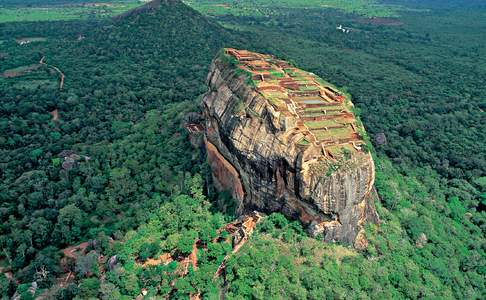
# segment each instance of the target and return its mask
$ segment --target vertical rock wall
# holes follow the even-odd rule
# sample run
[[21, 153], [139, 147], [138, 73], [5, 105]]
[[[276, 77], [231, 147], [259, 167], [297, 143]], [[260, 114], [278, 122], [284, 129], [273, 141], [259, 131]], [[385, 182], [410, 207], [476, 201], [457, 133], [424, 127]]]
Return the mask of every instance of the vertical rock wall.
[[248, 83], [248, 79], [236, 71], [234, 67], [219, 56], [212, 63], [208, 77], [208, 90], [203, 99], [203, 108], [205, 120], [205, 134], [208, 159], [213, 171], [213, 176], [219, 189], [229, 189], [238, 203], [238, 212], [242, 214], [255, 209], [266, 212], [280, 212], [291, 218], [300, 220], [312, 235], [322, 235], [326, 241], [340, 241], [360, 247], [367, 246], [363, 233], [363, 225], [366, 221], [379, 222], [370, 197], [374, 181], [374, 165], [371, 155], [364, 152], [351, 158], [342, 164], [334, 172], [330, 172], [330, 165], [337, 162], [323, 156], [323, 148], [313, 145], [303, 147], [295, 141], [301, 137], [291, 131], [299, 120], [278, 111]]

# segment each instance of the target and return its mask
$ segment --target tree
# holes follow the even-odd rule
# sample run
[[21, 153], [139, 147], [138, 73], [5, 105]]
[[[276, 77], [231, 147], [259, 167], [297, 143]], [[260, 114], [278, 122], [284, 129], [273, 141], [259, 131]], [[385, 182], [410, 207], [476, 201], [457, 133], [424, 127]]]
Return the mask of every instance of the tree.
[[129, 273], [122, 277], [122, 281], [121, 283], [127, 294], [134, 297], [138, 295], [140, 292], [140, 287], [138, 281], [138, 279], [136, 275], [132, 273]]
[[177, 249], [183, 254], [181, 255], [186, 255], [190, 254], [193, 250], [193, 246], [198, 236], [197, 232], [196, 232], [192, 230], [183, 233], [177, 244]]
[[92, 276], [93, 275], [97, 276], [99, 274], [98, 259], [98, 254], [95, 252], [91, 252], [87, 254], [88, 255], [78, 257], [76, 261], [75, 271], [81, 278], [86, 277]]
[[88, 278], [81, 280], [80, 284], [79, 285], [79, 291], [77, 295], [76, 299], [84, 299], [92, 297], [97, 297], [99, 293], [100, 289], [100, 282], [98, 278]]
[[3, 273], [1, 274], [0, 275], [0, 293], [1, 297], [6, 297], [5, 298], [6, 299], [8, 299], [8, 294], [9, 296], [12, 287], [12, 283]]
[[147, 242], [142, 245], [139, 254], [139, 259], [142, 261], [146, 261], [148, 258], [153, 257], [155, 256], [160, 249], [160, 246], [158, 242]]
[[52, 223], [41, 217], [40, 217], [32, 219], [29, 225], [29, 227], [33, 233], [33, 242], [35, 246], [39, 248], [45, 246], [47, 243], [49, 239], [51, 231], [52, 225]]
[[110, 283], [104, 283], [100, 285], [101, 299], [104, 300], [116, 300], [121, 299], [121, 294], [119, 290], [114, 284]]
[[60, 209], [55, 229], [55, 233], [58, 239], [63, 243], [70, 244], [77, 240], [81, 237], [83, 226], [84, 228], [84, 212], [77, 207], [73, 204], [70, 204]]

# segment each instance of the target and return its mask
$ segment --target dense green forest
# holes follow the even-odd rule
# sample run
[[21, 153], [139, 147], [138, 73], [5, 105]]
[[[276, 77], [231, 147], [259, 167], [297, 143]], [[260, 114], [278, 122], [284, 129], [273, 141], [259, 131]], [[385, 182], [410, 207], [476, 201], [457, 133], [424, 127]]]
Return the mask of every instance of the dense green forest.
[[[114, 20], [16, 23], [0, 24], [0, 152], [0, 235], [0, 294], [7, 298], [15, 293], [26, 299], [41, 295], [56, 299], [88, 298], [133, 299], [145, 289], [147, 297], [166, 294], [172, 298], [185, 298], [199, 294], [203, 298], [213, 298], [224, 293], [228, 299], [267, 298], [328, 299], [359, 298], [484, 298], [486, 292], [485, 215], [486, 196], [485, 89], [480, 79], [486, 78], [484, 11], [454, 10], [404, 13], [393, 26], [332, 10], [280, 10], [272, 16], [223, 16], [210, 20], [178, 1], [169, 1], [157, 8]], [[362, 253], [342, 245], [326, 244], [307, 236], [300, 225], [276, 213], [265, 218], [240, 253], [228, 259], [224, 276], [212, 276], [230, 249], [215, 236], [224, 223], [235, 219], [229, 210], [222, 210], [231, 200], [224, 194], [213, 193], [203, 153], [192, 146], [183, 124], [198, 107], [210, 61], [221, 47], [235, 47], [275, 54], [317, 74], [350, 91], [372, 138], [384, 133], [387, 142], [376, 142], [377, 186], [382, 202], [376, 204], [383, 223], [366, 229], [370, 244]], [[205, 250], [198, 251], [198, 268], [180, 277], [180, 262], [143, 268], [140, 263], [168, 252], [178, 256], [190, 253], [194, 240], [200, 240]], [[60, 263], [63, 248], [90, 240], [88, 250], [74, 262]], [[65, 74], [64, 85], [60, 90], [60, 75], [53, 67]], [[335, 29], [340, 24], [351, 29], [347, 34]], [[19, 39], [44, 38], [20, 45]]]

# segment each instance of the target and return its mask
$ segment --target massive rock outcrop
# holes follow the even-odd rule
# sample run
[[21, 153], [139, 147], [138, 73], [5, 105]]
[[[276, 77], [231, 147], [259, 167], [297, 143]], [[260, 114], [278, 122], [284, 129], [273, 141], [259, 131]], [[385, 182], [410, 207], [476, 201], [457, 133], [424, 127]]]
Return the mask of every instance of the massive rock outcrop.
[[367, 221], [379, 222], [371, 198], [374, 180], [374, 164], [364, 139], [365, 131], [352, 112], [352, 104], [349, 99], [323, 80], [312, 74], [293, 67], [284, 61], [272, 57], [243, 50], [225, 49], [212, 63], [208, 79], [209, 90], [203, 97], [203, 107], [205, 122], [205, 143], [216, 186], [220, 189], [230, 190], [238, 203], [238, 213], [244, 213], [254, 209], [266, 212], [280, 212], [291, 218], [300, 220], [313, 236], [322, 235], [326, 241], [340, 241], [363, 248], [366, 244], [362, 225]]

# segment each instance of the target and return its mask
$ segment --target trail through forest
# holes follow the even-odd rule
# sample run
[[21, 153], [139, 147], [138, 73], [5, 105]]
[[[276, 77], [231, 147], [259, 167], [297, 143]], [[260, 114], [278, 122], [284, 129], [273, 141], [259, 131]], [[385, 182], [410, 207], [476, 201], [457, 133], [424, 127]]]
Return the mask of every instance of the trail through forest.
[[63, 72], [57, 67], [52, 65], [47, 64], [45, 61], [45, 56], [44, 56], [40, 59], [39, 63], [53, 69], [60, 75], [60, 79], [59, 88], [61, 90], [63, 89], [65, 76]]

